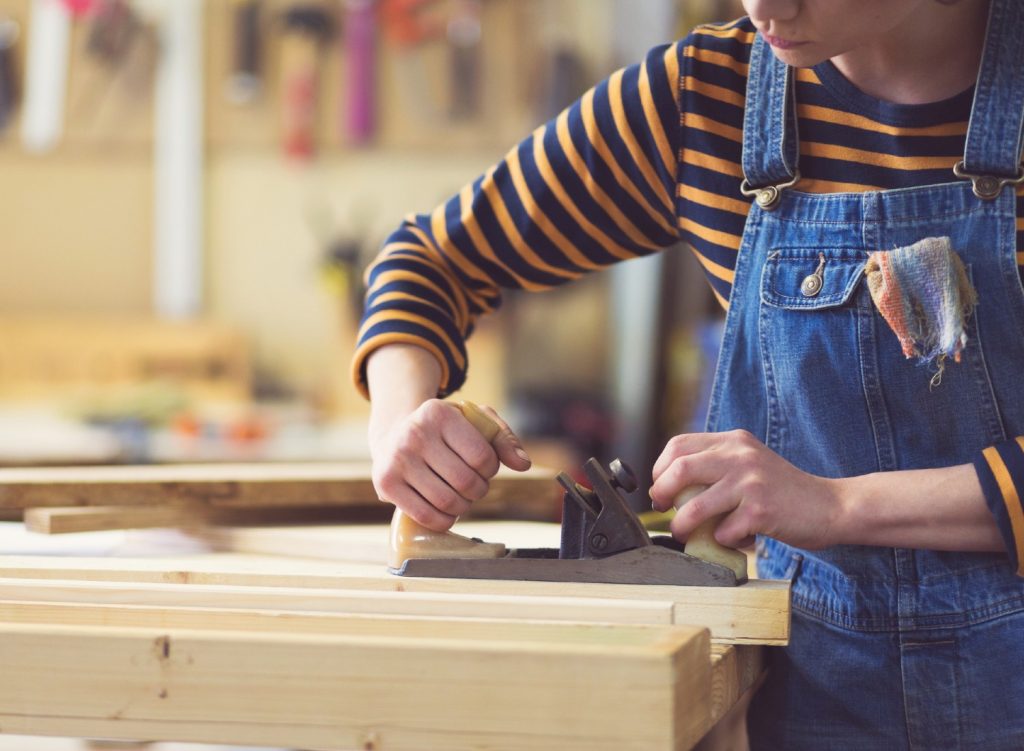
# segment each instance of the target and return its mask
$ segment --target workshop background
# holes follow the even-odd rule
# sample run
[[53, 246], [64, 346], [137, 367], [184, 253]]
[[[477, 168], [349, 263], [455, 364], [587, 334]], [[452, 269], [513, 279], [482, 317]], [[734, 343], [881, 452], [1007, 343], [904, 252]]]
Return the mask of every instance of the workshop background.
[[[503, 155], [509, 147], [616, 68], [637, 61], [650, 46], [679, 37], [697, 23], [739, 16], [739, 3], [712, 0], [0, 0], [0, 422], [0, 465], [364, 459], [366, 405], [351, 386], [348, 370], [359, 317], [362, 270], [405, 214], [430, 210]], [[552, 467], [575, 466], [587, 455], [621, 456], [640, 468], [650, 465], [665, 437], [699, 423], [721, 315], [689, 253], [681, 248], [545, 295], [510, 294], [501, 313], [484, 321], [470, 344], [471, 368], [465, 396], [497, 407], [519, 428], [536, 459]]]

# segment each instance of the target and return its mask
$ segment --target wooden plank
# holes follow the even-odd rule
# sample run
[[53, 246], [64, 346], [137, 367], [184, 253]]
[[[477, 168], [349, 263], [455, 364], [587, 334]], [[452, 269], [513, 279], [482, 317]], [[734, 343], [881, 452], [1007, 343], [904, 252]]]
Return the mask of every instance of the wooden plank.
[[442, 624], [408, 623], [404, 633], [381, 636], [337, 630], [330, 634], [0, 623], [0, 726], [6, 732], [43, 734], [72, 733], [114, 738], [268, 744], [326, 749], [606, 749], [688, 749], [698, 740], [711, 712], [706, 687], [711, 678], [707, 634], [701, 629], [481, 624], [477, 634], [447, 635]]
[[765, 652], [763, 648], [749, 645], [723, 645], [717, 644], [712, 646], [711, 719], [712, 726], [718, 723], [737, 702], [758, 682], [765, 670]]
[[417, 593], [413, 592], [214, 585], [158, 584], [110, 582], [0, 579], [0, 600], [13, 602], [68, 603], [88, 605], [155, 606], [167, 608], [195, 608], [246, 611], [414, 616], [428, 618], [506, 619], [524, 621], [554, 621], [587, 623], [672, 624], [674, 603], [670, 601], [540, 597], [459, 593]]
[[167, 583], [252, 587], [365, 591], [507, 597], [637, 601], [672, 603], [671, 623], [700, 625], [709, 628], [714, 640], [728, 643], [778, 645], [788, 644], [790, 628], [790, 586], [788, 581], [754, 580], [736, 588], [721, 588], [475, 580], [413, 579], [391, 576], [379, 565], [220, 555], [161, 559], [43, 559], [28, 557], [0, 557], [0, 576], [28, 580], [26, 584], [51, 579]]
[[[312, 463], [308, 464], [240, 464], [0, 469], [0, 509], [84, 506], [119, 506], [193, 504], [219, 508], [356, 505], [377, 504], [378, 500], [372, 485], [369, 465], [364, 463]], [[552, 471], [543, 469], [532, 469], [524, 473], [503, 471], [491, 481], [491, 493], [478, 505], [482, 508], [520, 509], [529, 505], [534, 512], [543, 509], [549, 517], [559, 495]]]
[[[326, 524], [322, 525], [255, 526], [219, 526], [189, 531], [216, 550], [237, 553], [298, 557], [328, 561], [377, 563], [384, 566], [389, 558], [389, 525]], [[553, 523], [465, 521], [460, 519], [453, 530], [463, 535], [501, 543], [511, 548], [559, 547], [561, 538], [561, 526]]]
[[[61, 625], [201, 629], [231, 631], [265, 631], [289, 633], [331, 633], [343, 622], [346, 633], [385, 635], [402, 633], [407, 627], [402, 620], [391, 617], [357, 616], [328, 614], [266, 613], [246, 611], [222, 611], [202, 609], [174, 609], [138, 606], [88, 605], [65, 603], [32, 603], [0, 601], [0, 622], [21, 624], [48, 623]], [[728, 715], [747, 695], [764, 674], [765, 656], [763, 647], [712, 644], [711, 649], [710, 712], [706, 730], [713, 731], [702, 740], [701, 749], [737, 749], [735, 738], [743, 735], [742, 716], [734, 722]], [[478, 627], [478, 621], [429, 621], [423, 628], [423, 634], [441, 634], [457, 638], [469, 638]], [[724, 727], [723, 718], [727, 719], [730, 727]]]
[[63, 507], [26, 509], [24, 513], [24, 522], [27, 529], [33, 532], [45, 534], [62, 534], [82, 532], [125, 529], [142, 529], [193, 525], [202, 523], [204, 513], [200, 507], [176, 506], [127, 506]]

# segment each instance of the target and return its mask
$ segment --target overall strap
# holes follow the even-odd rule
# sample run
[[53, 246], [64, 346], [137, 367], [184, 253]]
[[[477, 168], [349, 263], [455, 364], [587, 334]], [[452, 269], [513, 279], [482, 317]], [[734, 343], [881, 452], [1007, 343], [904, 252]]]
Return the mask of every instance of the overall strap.
[[994, 198], [1005, 185], [1023, 176], [1021, 161], [1024, 142], [1024, 2], [1020, 0], [991, 0], [990, 11], [983, 56], [979, 72], [968, 130], [964, 159], [955, 170], [957, 176], [970, 178], [974, 181], [975, 191], [981, 198]]
[[799, 151], [794, 91], [794, 72], [790, 67], [778, 60], [761, 34], [757, 33], [752, 47], [747, 85], [743, 132], [742, 166], [745, 179], [740, 189], [745, 195], [753, 196], [762, 208], [771, 209], [776, 205], [783, 189], [792, 185], [799, 179], [798, 166]]

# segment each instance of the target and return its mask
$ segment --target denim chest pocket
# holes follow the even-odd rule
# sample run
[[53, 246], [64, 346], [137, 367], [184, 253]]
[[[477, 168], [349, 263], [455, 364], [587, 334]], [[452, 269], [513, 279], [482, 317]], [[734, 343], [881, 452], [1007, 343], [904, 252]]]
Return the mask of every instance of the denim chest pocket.
[[758, 322], [759, 350], [766, 388], [766, 445], [807, 471], [826, 476], [840, 475], [837, 455], [872, 469], [876, 463], [867, 445], [853, 445], [853, 436], [871, 436], [871, 420], [863, 405], [863, 359], [861, 330], [863, 320], [870, 320], [870, 300], [863, 279], [867, 254], [863, 249], [802, 247], [796, 248], [771, 248], [762, 268]]
[[867, 256], [863, 250], [845, 249], [782, 248], [773, 250], [769, 255], [762, 273], [761, 299], [764, 304], [788, 310], [813, 310], [830, 308], [845, 305], [854, 294], [863, 275]]

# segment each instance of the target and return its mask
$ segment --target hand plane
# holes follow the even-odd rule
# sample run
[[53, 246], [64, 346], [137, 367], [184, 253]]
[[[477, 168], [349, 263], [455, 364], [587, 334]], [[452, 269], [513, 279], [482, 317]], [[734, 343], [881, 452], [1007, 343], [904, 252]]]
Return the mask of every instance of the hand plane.
[[[669, 536], [650, 536], [624, 497], [638, 488], [633, 471], [621, 460], [612, 461], [607, 469], [592, 457], [582, 468], [591, 488], [579, 484], [563, 471], [556, 479], [564, 490], [560, 548], [507, 549], [502, 545], [445, 533], [431, 533], [397, 511], [392, 526], [390, 572], [400, 576], [450, 578], [613, 583], [658, 585], [735, 586], [746, 581], [746, 576], [725, 565], [713, 563], [685, 553], [682, 545]], [[469, 415], [474, 406], [465, 404], [461, 408], [473, 424], [490, 440], [497, 431], [484, 431], [477, 414]]]

